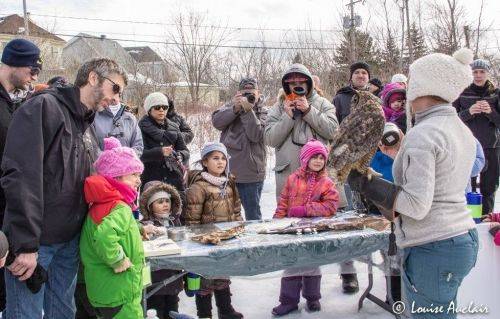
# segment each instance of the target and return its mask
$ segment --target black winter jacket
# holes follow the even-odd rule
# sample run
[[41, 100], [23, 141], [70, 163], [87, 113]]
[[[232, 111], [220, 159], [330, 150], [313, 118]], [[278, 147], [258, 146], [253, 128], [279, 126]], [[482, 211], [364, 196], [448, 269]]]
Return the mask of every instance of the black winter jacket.
[[336, 109], [336, 115], [339, 123], [341, 123], [345, 117], [347, 117], [350, 113], [351, 104], [351, 100], [355, 92], [355, 90], [351, 86], [347, 86], [340, 89], [335, 96], [332, 102]]
[[[464, 90], [457, 100], [453, 102], [453, 105], [456, 109], [460, 118], [471, 130], [474, 135], [479, 141], [484, 149], [500, 147], [500, 101], [499, 96], [500, 90], [494, 87], [490, 81], [486, 82], [485, 87], [478, 87], [472, 84]], [[483, 113], [471, 115], [468, 109], [479, 100], [486, 100], [489, 104], [492, 111], [490, 114]]]
[[191, 128], [183, 117], [176, 112], [173, 103], [170, 103], [169, 108], [167, 115], [167, 118], [172, 122], [176, 124], [177, 124], [178, 128], [180, 131], [186, 145], [192, 142], [193, 138], [194, 138], [194, 134]]
[[93, 118], [93, 114], [80, 101], [80, 90], [74, 87], [64, 87], [44, 90], [26, 101], [15, 113], [9, 129], [2, 164], [3, 175], [0, 181], [5, 192], [6, 202], [4, 229], [9, 239], [11, 251], [16, 254], [23, 252], [36, 252], [40, 246], [67, 242], [74, 238], [80, 231], [87, 212], [87, 207], [83, 194], [84, 181], [90, 170], [90, 161], [83, 137], [85, 131]]
[[[7, 131], [11, 121], [15, 108], [16, 108], [8, 93], [0, 83], [0, 156], [4, 153], [5, 143], [7, 136]], [[0, 186], [0, 227], [2, 227], [4, 215], [5, 205], [5, 197], [3, 189]], [[1, 176], [1, 169], [0, 174]]]
[[142, 133], [144, 145], [144, 150], [141, 159], [144, 163], [145, 168], [142, 177], [142, 186], [151, 181], [161, 181], [173, 185], [177, 190], [182, 192], [185, 189], [182, 169], [177, 158], [173, 155], [165, 157], [162, 150], [163, 147], [172, 146], [177, 155], [180, 155], [182, 162], [187, 163], [189, 158], [189, 153], [178, 126], [174, 123], [167, 119], [164, 125], [160, 125], [148, 115], [146, 115], [138, 122]]

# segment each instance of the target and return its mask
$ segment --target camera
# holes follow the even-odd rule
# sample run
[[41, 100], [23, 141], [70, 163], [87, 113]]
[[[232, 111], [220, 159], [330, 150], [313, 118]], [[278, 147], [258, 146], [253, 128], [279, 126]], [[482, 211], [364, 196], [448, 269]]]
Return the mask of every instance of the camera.
[[[306, 94], [306, 90], [304, 88], [300, 87], [294, 87], [292, 91], [295, 95], [300, 97], [305, 95]], [[293, 119], [294, 119], [299, 116], [303, 115], [303, 112], [295, 108], [293, 110]]]
[[400, 131], [397, 125], [389, 122], [385, 124], [381, 142], [384, 146], [393, 146], [397, 144], [399, 142], [400, 138]]
[[246, 92], [248, 93], [243, 93], [242, 96], [246, 98], [249, 103], [254, 104], [256, 100], [256, 98], [255, 94], [251, 93]]

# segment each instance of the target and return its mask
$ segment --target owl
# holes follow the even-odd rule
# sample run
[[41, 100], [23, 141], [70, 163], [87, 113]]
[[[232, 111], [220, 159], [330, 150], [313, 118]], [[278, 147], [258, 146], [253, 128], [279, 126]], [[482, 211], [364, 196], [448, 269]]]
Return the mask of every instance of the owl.
[[371, 160], [376, 152], [382, 137], [385, 123], [384, 115], [379, 98], [366, 91], [356, 91], [351, 101], [351, 109], [350, 113], [342, 122], [335, 133], [331, 145], [331, 149], [327, 164], [329, 174], [337, 183], [344, 184], [351, 170], [355, 169], [371, 178], [372, 174], [377, 174], [369, 166]]

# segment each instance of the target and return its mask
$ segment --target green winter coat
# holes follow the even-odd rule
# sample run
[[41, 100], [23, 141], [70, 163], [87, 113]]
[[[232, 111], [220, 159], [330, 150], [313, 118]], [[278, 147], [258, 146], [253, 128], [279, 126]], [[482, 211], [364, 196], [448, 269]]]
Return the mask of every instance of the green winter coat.
[[[84, 189], [87, 202], [92, 203], [90, 211], [85, 221], [81, 235], [80, 244], [80, 252], [84, 270], [84, 275], [88, 297], [93, 307], [115, 307], [130, 302], [142, 292], [142, 271], [144, 263], [144, 254], [142, 240], [137, 223], [134, 218], [130, 207], [122, 201], [120, 193], [101, 176], [92, 176], [86, 179]], [[121, 273], [115, 273], [113, 269], [120, 265], [126, 256], [131, 260], [132, 267]]]

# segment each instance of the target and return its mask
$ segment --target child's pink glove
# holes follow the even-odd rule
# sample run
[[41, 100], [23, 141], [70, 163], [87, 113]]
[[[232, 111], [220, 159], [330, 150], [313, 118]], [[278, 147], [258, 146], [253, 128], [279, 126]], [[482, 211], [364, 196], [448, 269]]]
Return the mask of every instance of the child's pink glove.
[[289, 209], [288, 213], [288, 217], [294, 217], [299, 218], [306, 217], [306, 210], [305, 206], [297, 206]]

